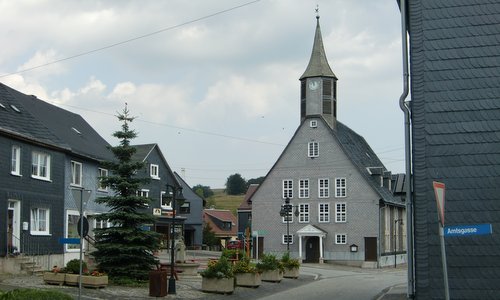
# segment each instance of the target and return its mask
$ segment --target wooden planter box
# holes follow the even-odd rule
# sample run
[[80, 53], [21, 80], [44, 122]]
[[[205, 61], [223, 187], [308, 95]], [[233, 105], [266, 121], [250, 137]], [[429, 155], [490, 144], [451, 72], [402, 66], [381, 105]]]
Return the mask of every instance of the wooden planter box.
[[290, 278], [297, 279], [299, 276], [299, 268], [294, 268], [290, 269], [286, 268], [285, 269], [283, 276], [285, 278]]
[[261, 278], [262, 281], [270, 282], [274, 282], [279, 283], [283, 278], [283, 272], [282, 272], [279, 270], [273, 270], [269, 271], [269, 270], [263, 272]]
[[202, 291], [204, 292], [208, 292], [226, 294], [232, 294], [234, 290], [234, 278], [224, 278], [220, 279], [214, 278], [210, 278], [202, 277]]
[[48, 284], [50, 284], [63, 285], [65, 281], [65, 273], [64, 273], [45, 272], [44, 271], [43, 278], [44, 282]]
[[65, 277], [65, 281], [64, 281], [66, 285], [73, 286], [78, 286], [79, 282], [78, 280], [79, 276], [78, 274], [71, 274], [67, 273]]
[[[106, 287], [108, 284], [108, 276], [95, 276], [83, 275], [82, 278], [82, 286], [84, 287], [95, 288], [99, 288]], [[65, 279], [64, 281], [66, 285], [73, 286], [78, 286], [79, 284], [79, 275], [77, 274], [66, 274]]]
[[257, 287], [261, 285], [261, 274], [259, 273], [237, 273], [233, 275], [235, 275], [236, 283], [237, 286], [250, 287]]
[[84, 275], [83, 277], [82, 275], [82, 285], [83, 287], [92, 288], [103, 288], [107, 286], [108, 284], [108, 277], [107, 275], [101, 276], [88, 276]]

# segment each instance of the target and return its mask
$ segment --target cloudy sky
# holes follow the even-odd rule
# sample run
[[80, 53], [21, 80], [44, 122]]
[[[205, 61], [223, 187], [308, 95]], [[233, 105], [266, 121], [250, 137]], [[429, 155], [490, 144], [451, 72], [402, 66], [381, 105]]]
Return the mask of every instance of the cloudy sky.
[[246, 179], [264, 176], [275, 162], [299, 125], [299, 80], [309, 61], [316, 22], [315, 7], [319, 5], [320, 22], [325, 48], [331, 67], [338, 78], [338, 119], [365, 138], [390, 171], [404, 172], [403, 115], [397, 104], [402, 90], [400, 26], [400, 14], [395, 0], [214, 0], [60, 1], [0, 0], [0, 82], [81, 115], [112, 145], [118, 142], [110, 135], [121, 127], [114, 116], [127, 104], [132, 114], [138, 118], [131, 125], [139, 134], [135, 144], [158, 143], [172, 169], [183, 175], [190, 185], [202, 184], [215, 188], [223, 187], [229, 174], [239, 173]]

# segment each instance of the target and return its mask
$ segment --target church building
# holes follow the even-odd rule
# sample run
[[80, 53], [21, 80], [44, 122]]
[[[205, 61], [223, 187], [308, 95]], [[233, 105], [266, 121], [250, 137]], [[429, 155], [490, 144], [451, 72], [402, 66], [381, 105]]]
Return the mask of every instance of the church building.
[[288, 250], [293, 257], [298, 257], [304, 262], [331, 262], [370, 267], [378, 267], [395, 264], [406, 263], [405, 205], [401, 198], [394, 196], [393, 191], [400, 183], [401, 176], [392, 175], [385, 167], [363, 137], [359, 135], [344, 124], [338, 121], [338, 78], [330, 68], [324, 48], [318, 15], [317, 18], [312, 52], [308, 66], [300, 79], [300, 124], [287, 146], [250, 199], [252, 204], [252, 232], [257, 232], [259, 248], [265, 253], [283, 254]]

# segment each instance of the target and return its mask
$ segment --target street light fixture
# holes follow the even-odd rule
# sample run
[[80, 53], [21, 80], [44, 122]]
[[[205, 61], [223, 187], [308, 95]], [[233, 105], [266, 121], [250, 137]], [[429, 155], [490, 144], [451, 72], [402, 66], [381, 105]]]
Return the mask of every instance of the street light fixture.
[[397, 252], [396, 254], [397, 248], [397, 239], [396, 232], [397, 224], [399, 223], [400, 226], [403, 226], [403, 219], [395, 219], [394, 222], [395, 222], [394, 229], [394, 265], [395, 269], [397, 266], [397, 261], [396, 263], [397, 256]]
[[176, 294], [176, 280], [174, 275], [175, 268], [174, 270], [175, 260], [175, 229], [176, 207], [176, 200], [184, 202], [185, 198], [182, 193], [182, 187], [167, 184], [167, 198], [171, 198], [171, 204], [173, 215], [172, 213], [171, 232], [171, 248], [170, 271], [170, 275], [168, 287], [168, 294]]
[[288, 197], [285, 199], [285, 203], [282, 207], [280, 211], [280, 216], [285, 218], [287, 227], [287, 233], [286, 237], [287, 247], [287, 252], [289, 252], [290, 237], [289, 230], [289, 226], [290, 216], [293, 209], [295, 206], [295, 211], [294, 213], [297, 218], [299, 215], [298, 205], [296, 206], [290, 204], [290, 200]]

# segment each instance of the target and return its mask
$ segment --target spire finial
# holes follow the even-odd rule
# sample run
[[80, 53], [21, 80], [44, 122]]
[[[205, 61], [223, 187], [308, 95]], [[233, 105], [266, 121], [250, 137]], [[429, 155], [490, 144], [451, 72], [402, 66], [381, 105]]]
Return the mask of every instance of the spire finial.
[[319, 21], [320, 16], [319, 15], [319, 6], [317, 3], [315, 10], [316, 14], [316, 17]]

